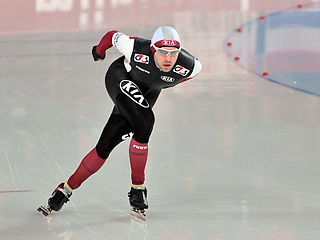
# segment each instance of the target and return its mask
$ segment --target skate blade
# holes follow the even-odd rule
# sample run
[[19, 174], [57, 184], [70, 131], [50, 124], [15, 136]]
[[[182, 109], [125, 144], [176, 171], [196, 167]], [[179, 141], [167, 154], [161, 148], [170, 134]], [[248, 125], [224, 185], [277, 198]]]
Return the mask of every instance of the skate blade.
[[52, 212], [52, 209], [49, 207], [40, 206], [37, 210], [40, 212], [46, 217]]
[[132, 209], [131, 208], [130, 215], [143, 221], [146, 221], [146, 214], [144, 210]]

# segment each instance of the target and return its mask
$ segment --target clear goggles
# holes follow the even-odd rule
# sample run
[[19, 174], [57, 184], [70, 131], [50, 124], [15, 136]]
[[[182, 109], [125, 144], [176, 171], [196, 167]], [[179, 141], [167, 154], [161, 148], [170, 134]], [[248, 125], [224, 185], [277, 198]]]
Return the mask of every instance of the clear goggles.
[[163, 57], [170, 55], [168, 56], [174, 57], [178, 55], [179, 54], [181, 50], [180, 48], [178, 49], [170, 50], [162, 48], [157, 47], [154, 45], [153, 44], [154, 49], [162, 56], [165, 56]]

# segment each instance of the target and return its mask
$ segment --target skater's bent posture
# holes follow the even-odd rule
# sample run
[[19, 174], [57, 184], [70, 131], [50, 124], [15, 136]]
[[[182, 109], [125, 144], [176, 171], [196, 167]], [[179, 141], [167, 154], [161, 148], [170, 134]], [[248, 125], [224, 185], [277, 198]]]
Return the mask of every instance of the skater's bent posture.
[[95, 61], [103, 61], [106, 55], [106, 50], [114, 46], [123, 56], [114, 61], [109, 68], [105, 77], [106, 89], [114, 104], [114, 108], [95, 148], [84, 157], [77, 169], [71, 176], [66, 183], [62, 183], [56, 188], [48, 202], [48, 207], [40, 209], [45, 215], [53, 210], [57, 211], [61, 209], [62, 205], [69, 200], [73, 190], [77, 189], [87, 178], [99, 170], [105, 162], [111, 152], [120, 142], [132, 136], [129, 148], [129, 154], [131, 169], [132, 186], [128, 195], [130, 204], [134, 210], [143, 211], [148, 208], [146, 187], [144, 186], [145, 178], [144, 173], [147, 159], [149, 138], [154, 124], [154, 115], [152, 109], [162, 89], [172, 87], [197, 75], [201, 70], [202, 64], [188, 52], [181, 48], [181, 44], [179, 36], [175, 29], [169, 26], [160, 26], [154, 33], [152, 40], [130, 37], [117, 31], [110, 31], [105, 34], [98, 45], [93, 47], [92, 54]]

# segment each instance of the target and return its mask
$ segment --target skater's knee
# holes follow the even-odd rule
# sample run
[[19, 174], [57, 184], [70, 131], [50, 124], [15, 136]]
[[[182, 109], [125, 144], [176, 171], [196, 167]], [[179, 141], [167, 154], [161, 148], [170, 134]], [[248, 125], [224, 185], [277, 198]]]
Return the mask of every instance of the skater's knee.
[[152, 111], [150, 111], [142, 117], [136, 120], [138, 121], [135, 122], [134, 131], [134, 139], [139, 142], [141, 143], [145, 143], [149, 141], [149, 138], [153, 129], [155, 119], [154, 115]]
[[98, 143], [96, 146], [96, 151], [98, 156], [103, 159], [107, 159], [113, 148], [106, 146], [101, 146], [103, 145]]
[[135, 129], [139, 131], [149, 131], [150, 129], [152, 130], [154, 125], [155, 119], [154, 115], [152, 111], [148, 111], [147, 114], [145, 114], [139, 118], [137, 120], [135, 124], [137, 124], [136, 125]]
[[132, 129], [128, 122], [119, 114], [112, 114], [103, 130], [98, 142], [96, 146], [96, 148], [98, 156], [104, 159], [108, 158], [108, 157], [111, 152], [119, 143], [128, 138], [128, 137], [132, 131]]

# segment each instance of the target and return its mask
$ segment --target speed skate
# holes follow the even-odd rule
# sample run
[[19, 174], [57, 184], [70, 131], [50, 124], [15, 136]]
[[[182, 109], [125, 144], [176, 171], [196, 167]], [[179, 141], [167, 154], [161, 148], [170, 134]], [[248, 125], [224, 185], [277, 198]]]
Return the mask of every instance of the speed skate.
[[49, 216], [51, 214], [52, 210], [50, 207], [51, 206], [44, 207], [46, 206], [41, 206], [36, 210], [42, 213], [45, 217]]
[[58, 186], [53, 192], [51, 196], [48, 201], [48, 205], [46, 207], [42, 205], [37, 210], [47, 217], [53, 210], [55, 211], [59, 211], [66, 202], [68, 202], [70, 197], [71, 197], [72, 193], [67, 191], [64, 187], [64, 183], [62, 183], [58, 185]]
[[145, 210], [141, 210], [134, 208], [132, 208], [130, 212], [130, 215], [143, 221], [146, 221], [147, 219], [146, 213]]
[[147, 194], [147, 189], [144, 187], [139, 187], [135, 188], [131, 187], [130, 191], [128, 194], [130, 204], [132, 208], [131, 207], [130, 215], [135, 217], [144, 221], [146, 221], [146, 214], [145, 209], [148, 209]]

